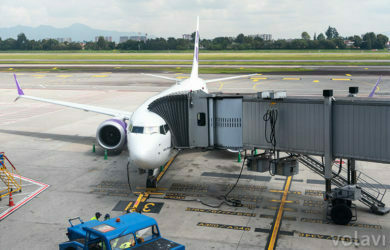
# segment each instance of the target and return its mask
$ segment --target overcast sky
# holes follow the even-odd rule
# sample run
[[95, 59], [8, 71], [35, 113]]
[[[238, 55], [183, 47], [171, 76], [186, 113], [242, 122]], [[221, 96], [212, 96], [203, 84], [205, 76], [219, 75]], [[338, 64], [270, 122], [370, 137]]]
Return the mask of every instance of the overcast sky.
[[389, 0], [235, 0], [103, 0], [28, 0], [0, 0], [0, 27], [8, 27], [18, 25], [34, 26], [45, 25], [51, 25], [57, 27], [65, 27], [75, 23], [81, 23], [98, 29], [113, 30], [127, 32], [143, 32], [157, 36], [167, 37], [171, 36], [178, 37], [185, 33], [191, 33], [195, 28], [196, 16], [200, 15], [200, 35], [204, 38], [212, 38], [218, 36], [235, 36], [240, 33], [248, 34], [269, 33], [275, 38], [294, 38], [299, 37], [302, 31], [306, 31], [312, 36], [314, 32], [324, 32], [329, 25], [336, 27], [340, 34], [344, 36], [355, 34], [362, 34], [369, 31], [390, 33], [390, 7]]

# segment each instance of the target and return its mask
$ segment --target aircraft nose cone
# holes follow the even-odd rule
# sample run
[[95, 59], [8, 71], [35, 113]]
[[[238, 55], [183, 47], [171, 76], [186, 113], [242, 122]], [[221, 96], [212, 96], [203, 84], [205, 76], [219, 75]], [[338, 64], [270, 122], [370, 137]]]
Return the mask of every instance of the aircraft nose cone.
[[163, 163], [159, 156], [158, 146], [152, 143], [148, 143], [147, 140], [140, 138], [145, 136], [140, 135], [136, 136], [130, 138], [129, 143], [129, 150], [130, 160], [134, 162], [137, 167], [145, 169], [152, 169], [160, 167]]

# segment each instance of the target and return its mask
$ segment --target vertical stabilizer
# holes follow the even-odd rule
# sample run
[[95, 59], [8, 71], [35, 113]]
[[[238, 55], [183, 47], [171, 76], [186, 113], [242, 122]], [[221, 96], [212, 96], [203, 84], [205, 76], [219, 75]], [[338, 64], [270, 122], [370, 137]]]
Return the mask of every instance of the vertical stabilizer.
[[197, 26], [195, 36], [194, 52], [193, 61], [192, 69], [190, 78], [198, 78], [198, 63], [199, 45], [199, 15], [197, 18]]

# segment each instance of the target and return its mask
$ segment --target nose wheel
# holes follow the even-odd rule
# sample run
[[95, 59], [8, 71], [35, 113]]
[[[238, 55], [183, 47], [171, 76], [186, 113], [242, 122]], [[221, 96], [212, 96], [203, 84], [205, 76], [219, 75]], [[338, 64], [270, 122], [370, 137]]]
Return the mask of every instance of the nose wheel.
[[157, 188], [157, 178], [154, 174], [154, 173], [153, 169], [149, 169], [148, 172], [148, 176], [146, 182], [146, 188]]

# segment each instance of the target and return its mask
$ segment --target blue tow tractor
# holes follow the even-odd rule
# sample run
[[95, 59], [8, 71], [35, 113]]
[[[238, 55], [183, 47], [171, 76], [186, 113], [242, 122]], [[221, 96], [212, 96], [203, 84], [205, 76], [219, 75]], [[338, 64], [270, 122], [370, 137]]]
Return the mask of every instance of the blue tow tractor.
[[[59, 244], [59, 250], [77, 250], [82, 249], [99, 250], [134, 249], [172, 249], [177, 250], [186, 248], [182, 245], [161, 237], [159, 229], [156, 220], [147, 216], [135, 212], [133, 213], [129, 213], [118, 217], [103, 221], [93, 220], [84, 222], [78, 217], [73, 219], [69, 219], [70, 226], [67, 233], [69, 241]], [[80, 224], [74, 225], [71, 223], [75, 220], [79, 220]]]

